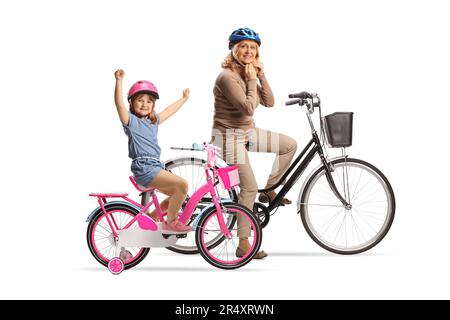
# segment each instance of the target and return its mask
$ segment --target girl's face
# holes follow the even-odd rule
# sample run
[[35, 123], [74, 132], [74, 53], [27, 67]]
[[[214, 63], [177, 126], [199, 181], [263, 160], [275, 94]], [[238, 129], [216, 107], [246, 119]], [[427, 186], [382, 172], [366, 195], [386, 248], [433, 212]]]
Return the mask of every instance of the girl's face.
[[132, 107], [135, 114], [139, 117], [145, 117], [149, 115], [152, 111], [154, 107], [154, 99], [148, 94], [139, 94], [132, 102]]
[[236, 56], [240, 62], [244, 64], [248, 64], [254, 62], [257, 57], [258, 49], [258, 45], [255, 41], [249, 40], [243, 40], [238, 43], [237, 46]]

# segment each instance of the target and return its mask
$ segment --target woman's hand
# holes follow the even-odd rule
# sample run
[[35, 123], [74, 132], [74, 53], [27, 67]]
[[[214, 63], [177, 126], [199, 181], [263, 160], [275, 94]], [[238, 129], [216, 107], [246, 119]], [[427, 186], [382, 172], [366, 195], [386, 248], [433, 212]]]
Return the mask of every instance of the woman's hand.
[[253, 65], [255, 68], [257, 73], [257, 77], [259, 78], [264, 75], [264, 67], [263, 63], [258, 61], [259, 62], [255, 61], [253, 64]]
[[121, 69], [117, 69], [119, 70], [115, 71], [114, 75], [116, 80], [120, 80], [124, 78], [125, 74], [125, 72]]
[[246, 64], [245, 69], [245, 74], [247, 79], [250, 80], [256, 80], [257, 77], [257, 73], [253, 64], [249, 63], [250, 64]]
[[190, 92], [189, 88], [187, 88], [183, 90], [183, 99], [187, 100], [189, 98]]

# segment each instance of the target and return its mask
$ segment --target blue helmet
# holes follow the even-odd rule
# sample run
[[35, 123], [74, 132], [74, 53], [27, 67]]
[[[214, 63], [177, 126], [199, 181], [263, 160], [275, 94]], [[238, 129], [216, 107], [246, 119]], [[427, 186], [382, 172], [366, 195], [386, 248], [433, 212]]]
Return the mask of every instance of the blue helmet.
[[232, 32], [232, 33], [229, 37], [229, 49], [230, 49], [237, 43], [243, 40], [252, 40], [258, 43], [259, 47], [261, 45], [261, 41], [258, 33], [249, 28], [240, 28], [236, 30]]

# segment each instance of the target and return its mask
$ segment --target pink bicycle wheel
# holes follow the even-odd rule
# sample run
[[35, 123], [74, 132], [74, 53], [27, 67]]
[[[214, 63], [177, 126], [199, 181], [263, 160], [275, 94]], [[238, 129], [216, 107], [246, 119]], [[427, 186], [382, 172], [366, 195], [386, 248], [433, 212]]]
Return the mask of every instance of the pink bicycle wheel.
[[[222, 231], [219, 224], [215, 208], [204, 213], [197, 225], [196, 232], [196, 242], [202, 256], [207, 262], [216, 267], [224, 269], [235, 269], [243, 266], [252, 260], [254, 256], [258, 251], [260, 247], [262, 239], [262, 232], [260, 224], [254, 215], [245, 207], [236, 203], [223, 203], [224, 211], [223, 213], [225, 221], [231, 220], [233, 216], [239, 217], [240, 223], [235, 223], [229, 227], [229, 231], [232, 237], [227, 238]], [[250, 243], [251, 249], [242, 256], [238, 256], [237, 250], [239, 242], [239, 236], [244, 229], [243, 225], [249, 225], [246, 228], [247, 233], [246, 235]], [[245, 220], [246, 224], [241, 223]]]
[[[90, 251], [96, 260], [101, 264], [105, 266], [108, 266], [109, 261], [115, 257], [116, 251], [116, 243], [113, 232], [110, 225], [107, 220], [106, 215], [100, 210], [97, 215], [92, 218], [88, 226], [87, 233], [87, 240]], [[106, 207], [107, 211], [114, 220], [118, 229], [121, 229], [127, 225], [134, 217], [138, 213], [134, 209], [122, 204], [113, 204]], [[125, 255], [124, 268], [127, 269], [133, 267], [142, 261], [147, 255], [150, 249], [148, 248], [125, 247], [120, 250], [122, 252], [129, 252]], [[137, 221], [130, 226], [130, 228], [137, 227]]]

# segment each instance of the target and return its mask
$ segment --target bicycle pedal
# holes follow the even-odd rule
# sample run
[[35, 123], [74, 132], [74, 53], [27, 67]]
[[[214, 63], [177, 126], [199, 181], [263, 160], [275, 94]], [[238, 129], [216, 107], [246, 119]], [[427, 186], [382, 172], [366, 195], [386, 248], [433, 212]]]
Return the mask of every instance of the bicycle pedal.
[[177, 238], [185, 238], [187, 237], [187, 233], [179, 234], [166, 234], [162, 233], [163, 238], [166, 239], [170, 238], [171, 236], [175, 236]]

